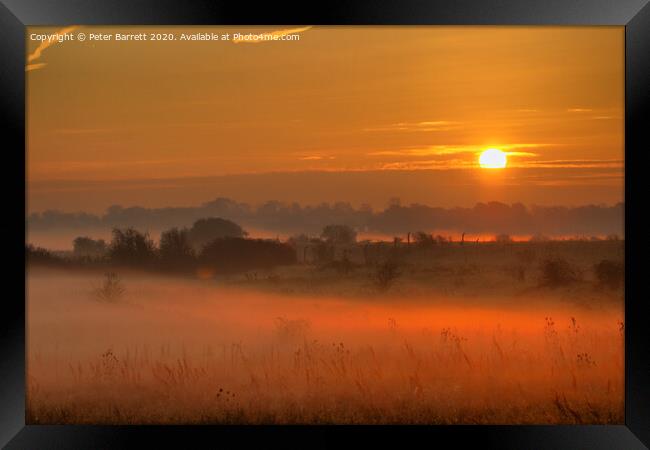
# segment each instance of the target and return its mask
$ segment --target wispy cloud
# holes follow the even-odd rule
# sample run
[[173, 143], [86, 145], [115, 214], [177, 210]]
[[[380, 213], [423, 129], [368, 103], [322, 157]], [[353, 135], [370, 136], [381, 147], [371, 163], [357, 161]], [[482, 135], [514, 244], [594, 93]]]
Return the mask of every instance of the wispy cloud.
[[81, 135], [92, 134], [113, 133], [119, 130], [112, 128], [67, 128], [65, 129], [60, 129], [54, 130], [54, 133], [64, 135]]
[[44, 39], [36, 49], [27, 57], [27, 62], [30, 64], [27, 64], [25, 70], [28, 71], [36, 70], [45, 67], [47, 63], [32, 63], [39, 59], [44, 51], [51, 46], [59, 42], [59, 37], [71, 32], [78, 28], [77, 26], [69, 26], [58, 31], [52, 34], [48, 39]]
[[34, 64], [30, 64], [26, 65], [25, 69], [26, 73], [27, 71], [36, 70], [44, 67], [48, 64], [44, 63], [38, 63]]
[[487, 146], [471, 145], [435, 145], [424, 147], [400, 149], [396, 150], [385, 150], [366, 153], [369, 156], [423, 156], [446, 155], [471, 154], [475, 154], [491, 147], [498, 148], [506, 152], [508, 155], [529, 157], [534, 156], [538, 156], [537, 153], [521, 151], [520, 149], [537, 148], [554, 145], [555, 144], [531, 143], [524, 143], [520, 144], [514, 144]]
[[459, 159], [455, 159], [451, 160], [427, 160], [405, 161], [400, 161], [385, 163], [378, 168], [381, 170], [442, 170], [466, 168], [470, 167], [474, 165], [472, 161], [470, 161]]
[[594, 109], [586, 108], [571, 108], [567, 109], [567, 112], [572, 112], [576, 113], [585, 112], [592, 112], [593, 110]]
[[308, 30], [312, 28], [312, 26], [307, 26], [298, 28], [287, 29], [264, 33], [258, 33], [265, 37], [262, 39], [246, 39], [242, 37], [233, 39], [232, 42], [237, 44], [238, 43], [259, 43], [272, 41], [288, 35], [297, 34]]
[[305, 161], [330, 160], [332, 160], [336, 158], [333, 156], [312, 155], [305, 155], [307, 156], [303, 156], [299, 157], [300, 160]]
[[368, 132], [387, 131], [416, 132], [437, 131], [444, 131], [459, 128], [459, 122], [442, 120], [435, 121], [405, 122], [400, 122], [382, 126], [365, 128], [362, 130]]
[[592, 160], [578, 159], [572, 160], [567, 159], [563, 160], [530, 161], [525, 163], [526, 166], [542, 167], [547, 168], [624, 168], [624, 161], [615, 159], [607, 160]]

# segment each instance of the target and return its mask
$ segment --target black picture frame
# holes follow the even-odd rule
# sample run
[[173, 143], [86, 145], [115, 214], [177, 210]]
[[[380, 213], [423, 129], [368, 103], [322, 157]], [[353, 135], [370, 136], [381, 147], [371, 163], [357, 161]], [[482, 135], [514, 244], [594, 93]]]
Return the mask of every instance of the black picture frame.
[[108, 24], [183, 24], [190, 25], [267, 24], [356, 25], [360, 24], [479, 25], [625, 25], [626, 52], [625, 121], [625, 231], [626, 235], [625, 358], [625, 424], [616, 426], [445, 426], [358, 427], [136, 426], [59, 426], [25, 425], [25, 278], [19, 263], [24, 256], [24, 244], [18, 239], [4, 239], [6, 285], [14, 288], [3, 292], [0, 333], [0, 443], [10, 449], [74, 448], [119, 448], [136, 446], [194, 448], [202, 442], [209, 447], [222, 446], [228, 441], [241, 446], [252, 439], [261, 440], [265, 445], [309, 447], [343, 445], [361, 437], [367, 446], [374, 444], [410, 446], [423, 441], [427, 446], [448, 442], [460, 447], [469, 444], [505, 449], [537, 448], [542, 449], [633, 449], [650, 447], [650, 353], [647, 349], [648, 335], [644, 260], [648, 226], [645, 214], [644, 152], [650, 150], [647, 121], [650, 110], [650, 7], [647, 0], [459, 0], [343, 1], [290, 3], [260, 2], [153, 0], [130, 1], [126, 0], [83, 1], [0, 0], [0, 111], [5, 169], [2, 177], [6, 206], [0, 225], [4, 236], [18, 236], [25, 231], [20, 218], [25, 216], [25, 126], [25, 27], [29, 25]]

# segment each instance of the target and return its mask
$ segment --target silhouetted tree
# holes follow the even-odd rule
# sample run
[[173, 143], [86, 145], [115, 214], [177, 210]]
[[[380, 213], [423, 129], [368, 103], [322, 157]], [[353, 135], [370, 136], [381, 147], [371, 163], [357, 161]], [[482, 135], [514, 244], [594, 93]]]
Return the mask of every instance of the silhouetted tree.
[[112, 241], [109, 248], [109, 256], [112, 262], [119, 264], [138, 267], [149, 266], [156, 260], [156, 251], [154, 243], [150, 238], [148, 233], [141, 233], [132, 228], [122, 229], [114, 228], [112, 234]]
[[357, 232], [354, 229], [347, 225], [327, 225], [323, 230], [321, 234], [322, 239], [331, 244], [347, 245], [356, 243]]
[[44, 248], [40, 247], [36, 247], [31, 244], [25, 245], [25, 260], [26, 264], [41, 264], [46, 265], [55, 264], [63, 262], [63, 260], [49, 251]]
[[83, 236], [73, 239], [73, 254], [78, 257], [90, 257], [92, 258], [101, 257], [105, 255], [107, 251], [107, 247], [106, 242], [102, 239], [95, 240], [91, 238]]
[[559, 257], [553, 257], [542, 261], [540, 268], [541, 272], [540, 285], [550, 287], [555, 287], [569, 285], [578, 282], [581, 275], [577, 267], [574, 266], [564, 259]]
[[195, 260], [195, 254], [194, 250], [190, 244], [189, 237], [189, 230], [185, 228], [181, 229], [175, 227], [169, 230], [162, 232], [160, 239], [159, 247], [160, 261], [163, 268], [179, 270], [192, 270]]
[[376, 285], [379, 290], [386, 290], [400, 277], [401, 273], [399, 270], [399, 264], [394, 260], [387, 260], [377, 266], [375, 272], [371, 275], [375, 285]]
[[213, 269], [217, 273], [233, 273], [246, 271], [254, 269], [268, 269], [282, 265], [288, 265], [296, 263], [296, 252], [289, 244], [268, 240], [236, 238], [219, 238], [205, 245], [199, 256], [199, 262], [202, 267]]
[[445, 237], [441, 235], [436, 235], [435, 238], [435, 242], [439, 245], [445, 244], [450, 242], [450, 239]]
[[616, 289], [623, 284], [625, 271], [623, 262], [608, 260], [605, 259], [594, 265], [594, 272], [597, 280], [600, 285], [613, 289]]
[[414, 241], [418, 247], [425, 248], [429, 248], [435, 245], [435, 241], [432, 235], [422, 231], [419, 231], [413, 234]]
[[216, 239], [232, 237], [233, 238], [241, 238], [246, 236], [247, 234], [239, 225], [229, 220], [221, 218], [204, 218], [196, 221], [191, 228], [188, 235], [189, 241], [195, 249], [200, 249], [208, 243]]

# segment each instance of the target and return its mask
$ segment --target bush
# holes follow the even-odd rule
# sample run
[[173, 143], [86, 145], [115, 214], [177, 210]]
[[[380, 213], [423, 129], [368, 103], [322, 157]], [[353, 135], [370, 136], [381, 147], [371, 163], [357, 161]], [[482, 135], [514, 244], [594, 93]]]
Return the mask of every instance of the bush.
[[413, 238], [416, 246], [423, 248], [430, 248], [434, 246], [436, 242], [435, 238], [431, 235], [423, 231], [419, 231], [413, 234]]
[[188, 235], [189, 233], [187, 229], [172, 228], [172, 229], [165, 231], [161, 234], [159, 248], [160, 262], [163, 269], [172, 270], [190, 271], [194, 269], [195, 261], [195, 252], [190, 244]]
[[268, 240], [236, 238], [223, 238], [215, 240], [204, 247], [199, 257], [199, 263], [204, 267], [213, 269], [218, 273], [232, 273], [243, 272], [254, 269], [268, 269], [282, 265], [288, 265], [296, 263], [296, 252], [289, 244]]
[[563, 258], [555, 257], [557, 258], [550, 258], [543, 261], [540, 268], [541, 274], [540, 284], [543, 286], [554, 287], [570, 285], [580, 280], [580, 275], [579, 270]]
[[189, 230], [188, 235], [189, 241], [195, 249], [199, 250], [205, 245], [217, 239], [226, 238], [243, 238], [248, 234], [237, 224], [229, 220], [221, 218], [212, 218], [198, 219]]
[[399, 266], [396, 262], [392, 260], [387, 261], [378, 265], [373, 275], [373, 280], [378, 289], [383, 290], [389, 289], [396, 280], [401, 274], [399, 271]]
[[83, 236], [73, 239], [73, 253], [76, 257], [87, 258], [98, 258], [102, 257], [106, 254], [107, 248], [105, 241], [101, 239], [95, 240], [91, 238]]
[[25, 260], [26, 264], [53, 265], [55, 265], [63, 263], [63, 260], [49, 251], [41, 247], [36, 247], [30, 244], [25, 246]]
[[155, 245], [147, 233], [141, 233], [131, 227], [123, 230], [115, 228], [113, 231], [113, 238], [109, 250], [109, 255], [112, 262], [126, 266], [143, 267], [149, 266], [156, 260], [156, 252]]
[[613, 289], [616, 289], [623, 284], [624, 278], [624, 263], [610, 260], [601, 260], [600, 262], [594, 265], [594, 273], [599, 285]]
[[327, 242], [331, 244], [342, 245], [350, 245], [356, 243], [357, 234], [355, 230], [351, 227], [347, 225], [327, 225], [323, 230], [321, 234], [321, 238]]
[[113, 273], [106, 273], [105, 278], [101, 286], [95, 289], [94, 293], [96, 298], [100, 301], [107, 302], [115, 302], [122, 298], [125, 292], [125, 288], [123, 287], [122, 283], [117, 274]]

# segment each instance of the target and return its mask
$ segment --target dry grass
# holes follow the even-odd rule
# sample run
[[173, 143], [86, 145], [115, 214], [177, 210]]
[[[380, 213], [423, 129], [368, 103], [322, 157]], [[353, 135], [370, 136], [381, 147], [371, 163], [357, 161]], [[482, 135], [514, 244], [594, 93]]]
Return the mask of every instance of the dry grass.
[[129, 294], [119, 305], [89, 301], [88, 276], [31, 272], [28, 281], [28, 422], [120, 424], [145, 423], [426, 423], [440, 424], [623, 423], [623, 395], [624, 391], [622, 301], [588, 309], [567, 305], [556, 299], [512, 298], [512, 306], [476, 307], [476, 300], [466, 305], [459, 298], [412, 301], [403, 298], [345, 300], [337, 298], [291, 297], [228, 289], [204, 283], [129, 276], [123, 278]]

